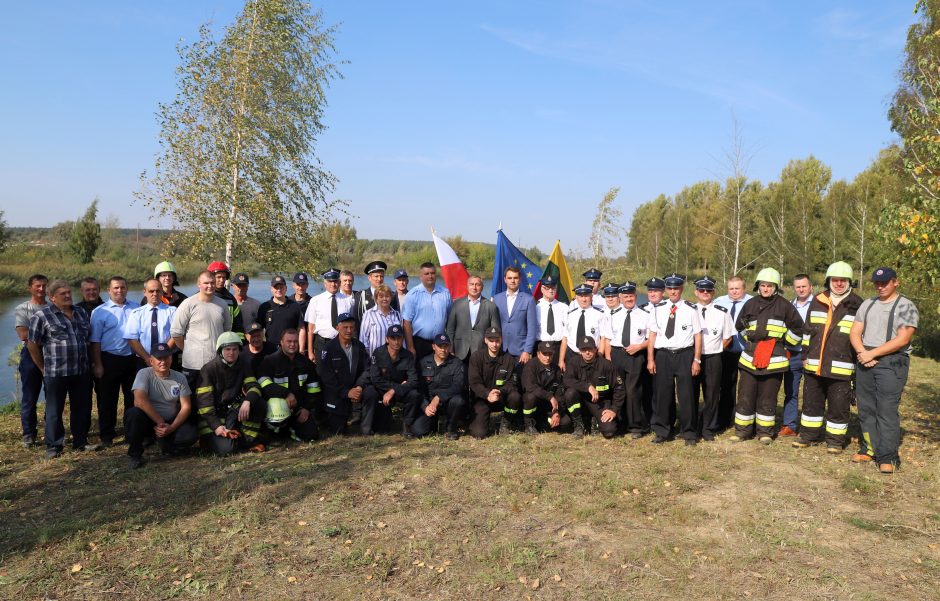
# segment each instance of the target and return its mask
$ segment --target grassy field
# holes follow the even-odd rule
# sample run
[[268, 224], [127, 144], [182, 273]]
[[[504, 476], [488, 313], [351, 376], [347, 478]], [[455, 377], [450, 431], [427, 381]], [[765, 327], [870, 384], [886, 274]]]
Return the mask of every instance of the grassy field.
[[455, 443], [436, 438], [407, 442], [399, 437], [353, 438], [276, 448], [267, 453], [222, 460], [206, 457], [151, 460], [143, 470], [126, 471], [122, 445], [99, 454], [68, 452], [58, 461], [41, 460], [42, 451], [20, 449], [17, 417], [0, 415], [0, 599], [151, 599], [211, 597], [229, 599], [629, 599], [694, 597], [704, 599], [937, 599], [940, 576], [940, 389], [935, 362], [915, 359], [904, 403], [903, 470], [892, 477], [848, 461], [854, 446], [836, 458], [817, 448], [797, 451], [781, 440], [767, 448], [752, 442], [733, 446], [724, 434], [717, 442], [688, 449], [679, 442], [656, 446], [642, 440], [513, 435], [479, 442], [466, 437]]

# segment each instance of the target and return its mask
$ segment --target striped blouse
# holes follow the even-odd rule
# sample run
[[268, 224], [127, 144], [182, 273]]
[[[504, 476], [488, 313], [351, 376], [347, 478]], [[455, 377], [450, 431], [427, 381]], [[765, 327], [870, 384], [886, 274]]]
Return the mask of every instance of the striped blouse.
[[402, 323], [400, 312], [394, 309], [390, 309], [387, 315], [380, 312], [378, 305], [364, 312], [362, 319], [359, 338], [365, 347], [370, 357], [375, 349], [385, 344], [386, 340], [386, 333], [389, 326]]

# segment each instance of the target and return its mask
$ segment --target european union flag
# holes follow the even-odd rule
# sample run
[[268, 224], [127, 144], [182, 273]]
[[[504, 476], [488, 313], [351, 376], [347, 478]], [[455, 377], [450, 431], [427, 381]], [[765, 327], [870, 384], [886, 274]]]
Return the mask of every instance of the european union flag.
[[521, 272], [520, 290], [533, 295], [542, 275], [542, 270], [538, 265], [531, 261], [514, 245], [510, 241], [500, 228], [497, 233], [496, 251], [491, 293], [491, 297], [507, 289], [504, 280], [504, 270], [510, 266], [518, 267]]

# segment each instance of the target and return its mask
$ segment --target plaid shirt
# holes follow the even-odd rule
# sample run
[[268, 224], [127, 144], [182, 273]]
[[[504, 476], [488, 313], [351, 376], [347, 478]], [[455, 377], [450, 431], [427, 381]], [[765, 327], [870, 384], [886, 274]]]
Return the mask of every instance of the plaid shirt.
[[68, 319], [60, 309], [51, 302], [36, 311], [30, 320], [28, 339], [41, 347], [44, 359], [44, 377], [55, 377], [83, 374], [88, 370], [88, 349], [90, 326], [88, 315], [82, 308], [73, 305], [73, 320]]

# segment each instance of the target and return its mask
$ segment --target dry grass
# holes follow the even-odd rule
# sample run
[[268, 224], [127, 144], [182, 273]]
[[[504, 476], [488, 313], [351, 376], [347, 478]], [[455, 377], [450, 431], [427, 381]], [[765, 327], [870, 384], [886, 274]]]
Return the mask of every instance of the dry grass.
[[398, 437], [356, 438], [287, 447], [226, 460], [203, 457], [152, 461], [142, 470], [127, 472], [121, 446], [100, 454], [69, 453], [50, 463], [19, 447], [16, 417], [0, 416], [0, 597], [7, 599], [156, 599], [206, 597], [233, 599], [491, 599], [634, 599], [671, 597], [781, 599], [935, 599], [940, 575], [940, 429], [940, 384], [936, 384], [937, 363], [915, 359], [904, 405], [904, 470], [890, 478], [848, 461], [852, 449], [834, 458], [817, 449], [797, 451], [781, 440], [767, 448], [752, 442], [733, 446], [726, 438], [689, 449], [676, 442], [658, 447], [643, 441], [512, 436], [479, 442], [466, 438], [451, 444], [439, 438], [407, 442]]

